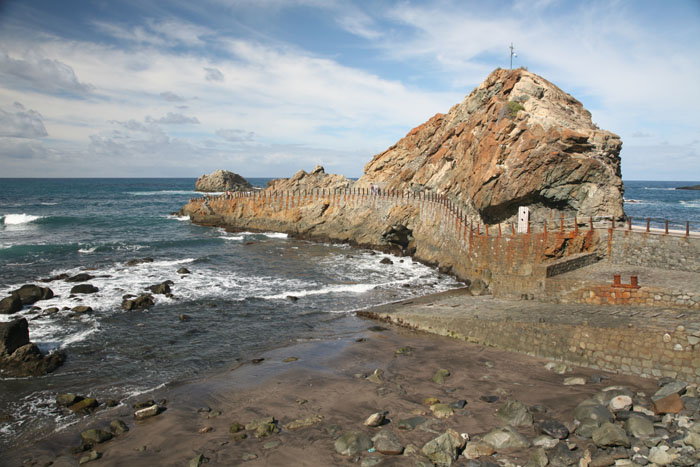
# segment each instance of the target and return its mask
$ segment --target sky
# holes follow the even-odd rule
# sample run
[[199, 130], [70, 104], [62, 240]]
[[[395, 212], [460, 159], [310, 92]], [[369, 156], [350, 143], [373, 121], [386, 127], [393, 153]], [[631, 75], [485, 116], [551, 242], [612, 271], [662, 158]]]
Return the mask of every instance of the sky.
[[365, 164], [436, 113], [446, 113], [497, 68], [509, 68], [511, 42], [516, 53], [512, 64], [542, 76], [583, 102], [598, 126], [622, 136], [622, 178], [636, 180], [700, 180], [700, 0], [645, 1], [641, 0], [571, 1], [544, 0], [478, 1], [456, 0], [409, 1], [405, 0], [0, 0], [0, 177], [194, 177], [222, 168], [250, 177], [286, 177], [321, 163], [330, 172], [358, 178]]

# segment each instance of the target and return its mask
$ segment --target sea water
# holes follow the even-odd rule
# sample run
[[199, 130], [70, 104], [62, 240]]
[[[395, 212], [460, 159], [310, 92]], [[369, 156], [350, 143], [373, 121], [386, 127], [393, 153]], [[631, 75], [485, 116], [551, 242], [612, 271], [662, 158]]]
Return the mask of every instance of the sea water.
[[[308, 340], [336, 339], [368, 325], [352, 315], [354, 310], [460, 286], [454, 279], [412, 260], [336, 244], [321, 244], [293, 239], [279, 233], [226, 232], [222, 229], [194, 225], [186, 218], [173, 214], [193, 196], [194, 179], [0, 179], [0, 299], [27, 282], [50, 287], [56, 297], [35, 303], [40, 307], [71, 308], [81, 304], [92, 307], [94, 312], [75, 317], [69, 309], [48, 315], [26, 309], [15, 315], [0, 315], [0, 322], [25, 317], [29, 320], [30, 339], [46, 352], [62, 349], [68, 357], [63, 367], [45, 377], [0, 379], [0, 451], [19, 439], [50, 432], [79, 419], [56, 408], [55, 394], [66, 392], [122, 401], [160, 386], [199, 377], [234, 366], [270, 349]], [[674, 191], [674, 187], [698, 182], [626, 182], [626, 212], [633, 217], [690, 221], [700, 231], [700, 191]], [[120, 308], [124, 295], [144, 293], [146, 287], [172, 279], [172, 298], [155, 294], [155, 305], [146, 310], [128, 311]], [[98, 293], [70, 296], [73, 284], [61, 280], [43, 283], [38, 280], [65, 273], [71, 275], [86, 272], [95, 277], [88, 282], [99, 289]], [[126, 261], [147, 257], [154, 261], [127, 267]], [[264, 186], [268, 179], [250, 179], [254, 185]], [[394, 264], [379, 264], [388, 255]], [[184, 266], [191, 274], [176, 273]], [[192, 319], [180, 321], [182, 313]]]
[[[27, 282], [51, 288], [56, 297], [35, 303], [41, 308], [58, 307], [61, 311], [49, 315], [26, 308], [16, 315], [0, 315], [0, 322], [27, 317], [31, 339], [45, 352], [64, 350], [68, 358], [62, 368], [41, 378], [0, 379], [0, 451], [16, 440], [44, 433], [78, 420], [77, 416], [64, 414], [55, 406], [56, 393], [69, 392], [120, 401], [165, 384], [195, 378], [226, 369], [270, 349], [308, 340], [334, 339], [368, 326], [351, 312], [366, 307], [457, 287], [457, 281], [415, 261], [339, 244], [322, 244], [297, 240], [280, 233], [227, 232], [222, 229], [193, 225], [188, 218], [172, 214], [195, 196], [193, 179], [0, 179], [0, 299]], [[124, 295], [144, 293], [146, 287], [171, 279], [173, 298], [154, 294], [155, 305], [146, 310], [125, 311], [121, 306]], [[58, 275], [81, 273], [96, 276], [88, 282], [99, 289], [97, 293], [71, 296], [72, 283], [59, 280], [43, 283], [38, 280]], [[68, 308], [88, 305], [95, 311], [77, 317]], [[154, 261], [127, 266], [127, 261], [149, 257]], [[250, 179], [255, 185], [264, 186], [268, 179]], [[394, 264], [380, 264], [380, 260], [388, 255]], [[184, 266], [191, 274], [176, 273]], [[179, 320], [183, 313], [191, 319]]]

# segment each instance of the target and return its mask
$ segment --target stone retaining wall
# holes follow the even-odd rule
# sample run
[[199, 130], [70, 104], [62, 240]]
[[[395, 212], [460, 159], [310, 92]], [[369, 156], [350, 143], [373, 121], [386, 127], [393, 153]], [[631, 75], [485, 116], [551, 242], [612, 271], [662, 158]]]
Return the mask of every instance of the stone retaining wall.
[[671, 333], [660, 330], [641, 330], [635, 327], [599, 327], [588, 323], [578, 324], [549, 323], [545, 319], [528, 322], [505, 319], [492, 320], [473, 316], [441, 317], [439, 313], [426, 314], [414, 313], [383, 313], [365, 312], [360, 315], [424, 331], [539, 357], [562, 361], [569, 364], [639, 376], [657, 378], [665, 376], [689, 382], [700, 383], [700, 333], [689, 334], [682, 325]]
[[618, 264], [635, 265], [683, 271], [700, 272], [700, 238], [679, 236], [665, 235], [618, 229], [614, 230], [608, 228], [608, 248], [606, 253], [609, 261]]

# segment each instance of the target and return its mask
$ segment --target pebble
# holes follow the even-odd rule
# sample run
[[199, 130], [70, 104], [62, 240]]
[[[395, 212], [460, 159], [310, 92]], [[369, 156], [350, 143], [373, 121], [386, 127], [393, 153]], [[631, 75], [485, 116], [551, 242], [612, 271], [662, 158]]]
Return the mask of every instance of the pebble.
[[379, 426], [384, 423], [385, 419], [385, 416], [383, 412], [378, 412], [371, 415], [364, 421], [364, 425], [367, 426], [371, 427], [375, 427]]
[[576, 385], [584, 385], [587, 383], [586, 382], [585, 378], [581, 377], [568, 377], [564, 379], [563, 385], [567, 386]]

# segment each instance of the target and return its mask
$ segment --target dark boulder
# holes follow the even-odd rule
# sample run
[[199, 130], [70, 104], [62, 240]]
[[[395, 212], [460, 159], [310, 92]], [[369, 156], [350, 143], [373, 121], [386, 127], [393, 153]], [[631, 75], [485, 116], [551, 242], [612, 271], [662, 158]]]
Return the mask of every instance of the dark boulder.
[[91, 284], [80, 284], [71, 288], [70, 294], [88, 294], [95, 293], [99, 291], [99, 288], [96, 287]]
[[43, 283], [59, 280], [64, 280], [70, 277], [69, 276], [69, 275], [65, 273], [61, 273], [61, 274], [47, 278], [40, 279], [39, 282], [45, 282]]
[[178, 275], [179, 274], [183, 274], [182, 275], [186, 274], [190, 274], [191, 273], [187, 268], [183, 267], [177, 270]]
[[143, 294], [133, 299], [125, 299], [122, 303], [122, 308], [126, 310], [143, 309], [149, 308], [155, 304], [152, 294]]
[[29, 343], [28, 321], [24, 318], [19, 319], [8, 322], [0, 323], [0, 355], [10, 355], [19, 348]]
[[85, 282], [90, 280], [96, 277], [86, 273], [79, 273], [79, 274], [69, 277], [65, 278], [65, 282]]
[[162, 283], [149, 286], [148, 288], [152, 293], [157, 294], [167, 294], [171, 292], [170, 285], [174, 284], [173, 283], [173, 282], [169, 280]]
[[56, 352], [43, 356], [35, 343], [28, 343], [14, 351], [10, 356], [0, 355], [0, 374], [4, 377], [16, 377], [41, 376], [53, 371], [63, 364], [65, 357], [64, 352]]
[[80, 305], [72, 308], [70, 310], [74, 312], [80, 314], [88, 313], [92, 313], [94, 311], [93, 310], [90, 306]]
[[20, 299], [23, 305], [30, 305], [38, 301], [52, 298], [54, 295], [52, 290], [45, 287], [41, 287], [31, 284], [27, 284], [16, 290], [12, 291], [12, 295]]
[[23, 306], [21, 300], [15, 294], [0, 300], [0, 314], [12, 314], [17, 312], [21, 310]]
[[132, 259], [126, 262], [127, 267], [128, 266], [133, 266], [144, 263], [151, 263], [154, 261], [153, 258], [147, 257], [146, 258], [136, 259]]

